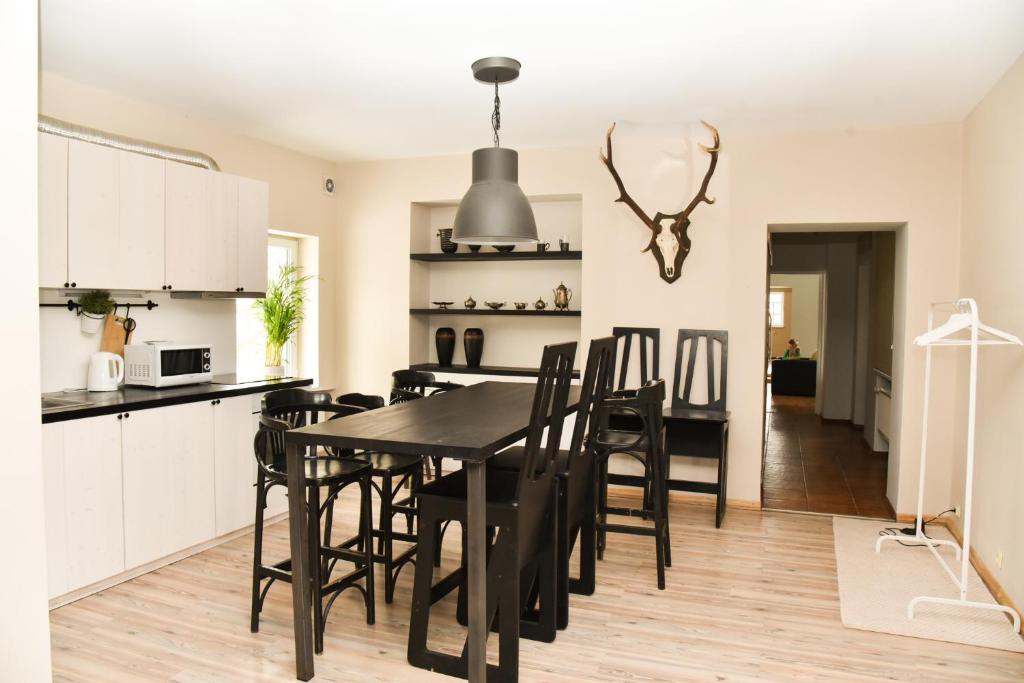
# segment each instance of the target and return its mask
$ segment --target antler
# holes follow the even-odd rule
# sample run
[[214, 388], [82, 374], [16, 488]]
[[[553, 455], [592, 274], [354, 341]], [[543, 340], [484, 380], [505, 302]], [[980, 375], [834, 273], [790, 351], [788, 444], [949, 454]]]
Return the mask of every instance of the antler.
[[[627, 193], [621, 178], [614, 166], [612, 159], [612, 143], [611, 139], [615, 126], [614, 122], [611, 127], [607, 130], [606, 138], [607, 150], [607, 155], [602, 151], [600, 154], [601, 161], [606, 165], [616, 184], [619, 191], [620, 195], [615, 201], [625, 203], [644, 223], [655, 235], [658, 231], [658, 227], [654, 222]], [[642, 251], [647, 251], [651, 248], [649, 246]]]
[[718, 131], [715, 127], [705, 121], [701, 120], [701, 123], [711, 131], [713, 135], [714, 141], [713, 147], [709, 147], [700, 145], [705, 152], [709, 153], [711, 157], [708, 169], [704, 177], [697, 195], [693, 198], [689, 204], [679, 215], [685, 219], [694, 210], [699, 203], [704, 202], [710, 204], [714, 203], [715, 199], [707, 196], [707, 192], [710, 180], [716, 168], [717, 164], [718, 154], [720, 150], [720, 139]]

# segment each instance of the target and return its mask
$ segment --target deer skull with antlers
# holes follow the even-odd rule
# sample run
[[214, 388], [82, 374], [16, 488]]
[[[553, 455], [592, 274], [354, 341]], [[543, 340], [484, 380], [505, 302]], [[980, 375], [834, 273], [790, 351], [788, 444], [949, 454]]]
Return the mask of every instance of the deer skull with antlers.
[[[625, 203], [651, 231], [650, 241], [641, 253], [651, 251], [659, 265], [661, 278], [670, 284], [680, 277], [682, 264], [690, 250], [691, 241], [686, 233], [690, 224], [689, 215], [702, 202], [713, 204], [715, 199], [707, 196], [708, 185], [716, 167], [720, 145], [719, 133], [715, 127], [706, 122], [701, 121], [713, 134], [714, 141], [712, 147], [700, 146], [711, 156], [709, 166], [697, 194], [681, 212], [670, 214], [656, 213], [652, 220], [629, 195], [625, 189], [623, 182], [612, 161], [612, 143], [611, 139], [615, 124], [608, 129], [606, 137], [607, 155], [602, 152], [600, 156], [615, 181], [620, 195], [615, 201]], [[663, 223], [671, 219], [667, 229]]]

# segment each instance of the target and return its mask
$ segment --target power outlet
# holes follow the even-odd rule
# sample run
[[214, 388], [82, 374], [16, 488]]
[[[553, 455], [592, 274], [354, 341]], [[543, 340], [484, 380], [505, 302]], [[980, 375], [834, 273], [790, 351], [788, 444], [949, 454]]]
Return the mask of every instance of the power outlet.
[[998, 550], [996, 556], [996, 565], [998, 569], [1002, 570], [1003, 566], [1004, 555], [1002, 550]]
[[961, 517], [961, 507], [957, 504], [954, 508], [954, 513], [957, 518]]

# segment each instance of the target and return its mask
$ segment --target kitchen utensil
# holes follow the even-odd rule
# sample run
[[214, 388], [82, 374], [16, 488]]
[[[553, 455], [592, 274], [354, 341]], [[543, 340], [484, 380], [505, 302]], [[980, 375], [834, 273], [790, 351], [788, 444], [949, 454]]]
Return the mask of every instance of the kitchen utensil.
[[[136, 321], [130, 316], [130, 304], [126, 304], [126, 314], [122, 324], [124, 331], [124, 344], [126, 345], [130, 343], [130, 338], [137, 325]], [[123, 349], [122, 354], [123, 356]]]
[[474, 309], [478, 303], [473, 299], [471, 295], [466, 301], [465, 299], [464, 305], [466, 309]]
[[431, 302], [437, 306], [438, 306], [440, 310], [447, 310], [447, 307], [453, 304], [455, 302], [447, 301], [441, 301], [443, 302], [436, 301]]
[[104, 352], [96, 352], [91, 355], [87, 381], [87, 391], [116, 391], [120, 383], [124, 378], [124, 361], [122, 357], [114, 353]]
[[516, 310], [525, 310], [528, 304], [527, 302], [514, 302], [514, 307], [515, 305]]
[[439, 229], [437, 235], [440, 241], [440, 247], [443, 253], [449, 254], [457, 252], [458, 244], [451, 240], [453, 229], [451, 228], [445, 228], [443, 229]]
[[568, 310], [569, 303], [572, 298], [572, 290], [566, 287], [563, 282], [558, 287], [553, 290], [554, 300], [554, 307], [558, 310]]
[[498, 310], [505, 306], [507, 302], [485, 302], [485, 306], [486, 305], [493, 310]]
[[539, 310], [543, 310], [547, 307], [547, 303], [541, 298], [538, 299], [534, 304], [535, 309]]
[[536, 248], [538, 252], [545, 252], [550, 248], [550, 243], [546, 242], [541, 243], [537, 243]]
[[495, 246], [496, 251], [504, 253], [511, 252], [515, 249], [515, 244], [505, 245]]
[[111, 314], [106, 317], [102, 334], [99, 350], [101, 351], [113, 353], [123, 356], [125, 330], [123, 326], [124, 318]]
[[569, 251], [570, 246], [568, 240], [564, 238], [559, 240], [559, 249], [564, 252]]

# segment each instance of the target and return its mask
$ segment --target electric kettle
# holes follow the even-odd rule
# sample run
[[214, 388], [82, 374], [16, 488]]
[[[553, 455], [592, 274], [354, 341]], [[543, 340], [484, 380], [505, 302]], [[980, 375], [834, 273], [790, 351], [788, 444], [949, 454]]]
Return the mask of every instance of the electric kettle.
[[87, 391], [112, 391], [117, 390], [120, 383], [124, 378], [124, 361], [122, 357], [116, 354], [107, 352], [98, 352], [91, 355], [87, 383]]

